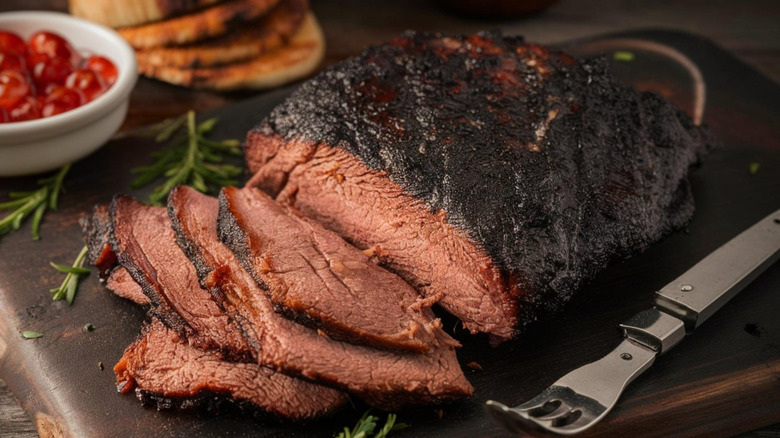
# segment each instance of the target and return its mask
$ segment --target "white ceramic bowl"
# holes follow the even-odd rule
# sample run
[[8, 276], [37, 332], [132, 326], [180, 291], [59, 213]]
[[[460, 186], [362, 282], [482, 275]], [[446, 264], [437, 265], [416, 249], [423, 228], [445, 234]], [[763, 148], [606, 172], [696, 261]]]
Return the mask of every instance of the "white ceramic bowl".
[[41, 30], [50, 30], [63, 36], [79, 53], [103, 55], [110, 59], [118, 68], [118, 78], [111, 88], [94, 100], [80, 107], [51, 117], [28, 121], [0, 124], [0, 177], [39, 173], [55, 169], [69, 162], [76, 161], [99, 148], [118, 130], [125, 118], [130, 94], [137, 80], [137, 68], [134, 51], [116, 32], [106, 27], [61, 13], [26, 11], [20, 12], [0, 13], [0, 29], [15, 32], [26, 40], [31, 34]]

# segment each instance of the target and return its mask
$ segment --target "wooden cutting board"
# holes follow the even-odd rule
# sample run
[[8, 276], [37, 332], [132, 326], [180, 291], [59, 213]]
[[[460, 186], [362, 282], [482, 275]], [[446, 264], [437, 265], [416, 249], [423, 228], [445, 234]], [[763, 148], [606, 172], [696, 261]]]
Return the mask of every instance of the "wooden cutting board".
[[[519, 405], [568, 371], [602, 356], [619, 342], [618, 323], [650, 305], [653, 292], [749, 225], [780, 207], [780, 87], [708, 41], [688, 34], [647, 30], [567, 44], [567, 49], [579, 54], [626, 49], [634, 54], [633, 62], [612, 61], [618, 78], [637, 87], [660, 91], [692, 114], [704, 98], [704, 118], [722, 144], [691, 177], [698, 210], [686, 231], [672, 235], [637, 257], [615, 264], [582, 290], [572, 303], [553, 320], [538, 324], [518, 339], [492, 349], [484, 336], [471, 336], [454, 328], [454, 335], [465, 344], [458, 354], [462, 365], [477, 362], [483, 370], [464, 368], [476, 391], [474, 398], [443, 406], [411, 409], [400, 413], [400, 419], [412, 426], [396, 436], [457, 437], [501, 437], [506, 435], [481, 409], [488, 398]], [[136, 337], [145, 315], [139, 308], [106, 292], [94, 273], [83, 281], [74, 305], [51, 301], [48, 289], [62, 281], [47, 262], [70, 263], [83, 244], [76, 220], [95, 203], [108, 202], [114, 193], [129, 192], [130, 168], [148, 163], [150, 152], [160, 147], [147, 139], [128, 137], [114, 142], [74, 166], [66, 182], [68, 192], [61, 198], [61, 210], [47, 215], [39, 242], [31, 241], [28, 228], [0, 240], [0, 373], [44, 436], [106, 437], [125, 436], [165, 437], [190, 436], [330, 437], [343, 426], [353, 424], [366, 408], [358, 403], [333, 418], [308, 424], [292, 424], [227, 414], [210, 416], [161, 412], [141, 407], [134, 396], [116, 394], [112, 367], [128, 344]], [[613, 412], [589, 436], [726, 436], [780, 422], [780, 267], [777, 263], [698, 330], [631, 385]], [[203, 116], [221, 117], [214, 138], [239, 138], [292, 91], [286, 88]], [[36, 178], [0, 180], [0, 200], [10, 191], [32, 187]], [[24, 340], [20, 334], [23, 329], [45, 332], [42, 339]], [[761, 165], [755, 176], [748, 171], [752, 161]], [[97, 330], [84, 333], [82, 326], [90, 322]], [[447, 328], [452, 331], [456, 321], [445, 319]], [[148, 191], [130, 192], [144, 198]]]

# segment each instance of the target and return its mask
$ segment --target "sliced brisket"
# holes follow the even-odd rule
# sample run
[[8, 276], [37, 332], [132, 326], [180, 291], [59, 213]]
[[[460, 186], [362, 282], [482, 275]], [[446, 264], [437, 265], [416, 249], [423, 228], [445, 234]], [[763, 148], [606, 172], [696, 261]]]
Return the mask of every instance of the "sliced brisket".
[[375, 264], [362, 251], [347, 243], [333, 232], [282, 207], [258, 189], [228, 187], [223, 190], [225, 213], [231, 216], [230, 221], [236, 224], [238, 233], [226, 242], [259, 284], [267, 293], [272, 302], [285, 313], [291, 313], [298, 321], [321, 329], [331, 338], [380, 347], [425, 351], [433, 340], [432, 328], [438, 321], [424, 321], [419, 309], [421, 304], [415, 290], [400, 278]]
[[201, 349], [215, 349], [236, 360], [247, 360], [251, 352], [236, 326], [220, 308], [210, 293], [200, 287], [195, 269], [177, 244], [165, 208], [145, 205], [125, 196], [116, 196], [109, 207], [112, 225], [111, 230], [111, 245], [120, 263], [140, 287], [151, 303], [151, 312], [185, 339]]
[[181, 340], [177, 334], [157, 320], [144, 329], [140, 338], [128, 347], [114, 369], [117, 376], [117, 388], [125, 394], [135, 388], [140, 399], [156, 401], [158, 408], [174, 407], [190, 409], [220, 402], [224, 398], [241, 407], [249, 406], [288, 419], [310, 419], [331, 412], [344, 405], [347, 400], [345, 394], [335, 390], [277, 373], [265, 367], [250, 363], [232, 363], [224, 361], [218, 352], [200, 350]]
[[117, 267], [111, 271], [106, 281], [106, 288], [118, 296], [129, 300], [141, 306], [150, 306], [151, 302], [139, 284], [135, 282], [127, 270], [123, 267]]
[[82, 230], [83, 237], [88, 248], [87, 261], [98, 268], [100, 272], [101, 278], [105, 278], [116, 263], [116, 256], [111, 247], [109, 241], [110, 237], [111, 221], [107, 205], [96, 205], [91, 213], [80, 218], [79, 220]]
[[690, 165], [697, 162], [710, 146], [706, 135], [684, 113], [654, 93], [637, 92], [614, 81], [603, 59], [579, 61], [565, 54], [494, 33], [454, 37], [409, 33], [328, 69], [296, 90], [291, 97], [247, 135], [246, 159], [255, 176], [249, 182], [350, 240], [361, 249], [376, 248], [381, 261], [460, 319], [469, 330], [489, 332], [498, 339], [509, 339], [521, 325], [537, 318], [540, 310], [554, 310], [588, 279], [604, 268], [610, 259], [632, 255], [689, 220], [694, 208], [687, 176]]
[[[374, 406], [390, 409], [404, 405], [434, 403], [466, 397], [473, 392], [458, 365], [454, 350], [456, 342], [439, 329], [433, 331], [435, 338], [427, 352], [420, 354], [411, 352], [378, 350], [331, 339], [321, 332], [298, 324], [276, 313], [270, 300], [227, 246], [220, 242], [217, 233], [218, 201], [187, 188], [181, 187], [173, 190], [169, 198], [169, 208], [180, 243], [195, 264], [204, 286], [220, 299], [225, 308], [238, 323], [260, 363], [271, 366], [285, 373], [303, 377], [350, 391]], [[232, 225], [228, 224], [224, 227], [227, 234], [231, 232]], [[432, 317], [428, 310], [423, 310], [427, 317]]]

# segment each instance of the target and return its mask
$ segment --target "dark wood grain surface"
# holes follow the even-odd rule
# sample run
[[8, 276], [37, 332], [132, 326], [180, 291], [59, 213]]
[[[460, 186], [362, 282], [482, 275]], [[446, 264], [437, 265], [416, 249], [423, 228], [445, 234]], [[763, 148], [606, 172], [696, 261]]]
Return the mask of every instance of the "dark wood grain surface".
[[[496, 364], [492, 370], [470, 376], [478, 388], [495, 381], [509, 389], [517, 386], [516, 366], [506, 357], [524, 360], [525, 381], [533, 383], [502, 394], [507, 402], [518, 402], [551, 382], [548, 377], [597, 357], [608, 347], [615, 323], [647, 304], [650, 298], [627, 302], [618, 289], [643, 283], [643, 294], [685, 269], [681, 265], [715, 248], [718, 238], [733, 234], [757, 218], [753, 200], [774, 194], [778, 201], [777, 131], [756, 129], [777, 124], [777, 94], [768, 94], [751, 111], [708, 112], [708, 120], [731, 144], [730, 154], [713, 157], [694, 182], [699, 202], [710, 203], [710, 214], [723, 216], [721, 220], [696, 229], [696, 218], [687, 237], [675, 236], [629, 264], [614, 269], [589, 288], [596, 299], [574, 304], [597, 313], [598, 308], [613, 309], [596, 318], [586, 312], [563, 314], [561, 323], [542, 326], [515, 345], [485, 352], [476, 346], [482, 339], [469, 341], [461, 355], [466, 363], [470, 359]], [[406, 28], [466, 32], [489, 27], [526, 35], [532, 40], [550, 43], [611, 30], [648, 26], [680, 27], [710, 37], [776, 80], [780, 77], [776, 2], [681, 2], [563, 1], [545, 14], [526, 19], [503, 22], [476, 21], [443, 13], [435, 4], [423, 2], [315, 2], [314, 6], [329, 38], [328, 63], [358, 51], [366, 44], [391, 37]], [[722, 407], [745, 405], [744, 397], [757, 387], [758, 395], [768, 387], [779, 391], [780, 371], [776, 316], [779, 301], [766, 300], [766, 290], [779, 287], [777, 267], [728, 307], [720, 318], [690, 340], [694, 347], [674, 351], [660, 363], [630, 391], [608, 427], [612, 434], [637, 430], [657, 434], [685, 424], [657, 424], [665, 412], [672, 418], [682, 409], [703, 423], [699, 428], [687, 426], [688, 435], [730, 435], [765, 426], [780, 412], [777, 397], [766, 396], [757, 409], [739, 413], [739, 422], [730, 421]], [[134, 93], [126, 128], [153, 122], [191, 108], [205, 110], [240, 101], [259, 93], [220, 94], [185, 90], [142, 79]], [[410, 415], [419, 424], [409, 436], [435, 432], [453, 435], [473, 417], [477, 405], [492, 394], [481, 394], [468, 404], [445, 408], [445, 422], [431, 422], [432, 410]], [[4, 388], [0, 387], [0, 436], [33, 436], [35, 429]], [[110, 161], [105, 154], [117, 154], [125, 163], [143, 162], [144, 150], [125, 151], [131, 144], [119, 143], [87, 161]], [[5, 1], [0, 4], [0, 10], [27, 8], [64, 9], [63, 1]], [[0, 259], [7, 268], [9, 253], [34, 247], [24, 237], [0, 244]], [[48, 236], [63, 245], [61, 251], [46, 255], [66, 260], [75, 244], [74, 236]], [[81, 207], [100, 198], [97, 194], [81, 191], [85, 199], [58, 214], [74, 218]], [[735, 87], [721, 96], [721, 104], [749, 106], [743, 96], [735, 95], [741, 88]], [[766, 84], [765, 79], [739, 70], [727, 80]], [[71, 184], [77, 185], [90, 181], [92, 168], [84, 164]], [[763, 168], [755, 178], [747, 178], [747, 162], [760, 159]], [[736, 346], [723, 357], [712, 357], [719, 344]], [[54, 232], [73, 229], [73, 221], [50, 225]], [[734, 184], [742, 190], [753, 185], [756, 191], [740, 200]], [[777, 427], [755, 431], [756, 437], [777, 434]], [[502, 436], [490, 425], [485, 423], [485, 436]], [[680, 239], [708, 243], [689, 249]], [[640, 274], [652, 268], [659, 278], [649, 280]], [[40, 268], [30, 263], [28, 275], [40, 276]], [[244, 121], [231, 124], [234, 130], [252, 121], [250, 113]], [[565, 352], [567, 345], [576, 347], [576, 358]], [[125, 409], [140, 409], [130, 399]], [[665, 381], [670, 389], [663, 390], [656, 380]], [[120, 179], [114, 187], [120, 190], [127, 181]], [[140, 317], [127, 308], [127, 319]], [[40, 300], [42, 310], [51, 305], [47, 300]], [[720, 198], [732, 199], [730, 210]], [[546, 344], [559, 345], [551, 354]], [[571, 331], [588, 334], [570, 337]], [[103, 372], [99, 381], [110, 381]], [[642, 409], [652, 403], [653, 411]], [[712, 176], [718, 170], [726, 175]], [[115, 344], [126, 340], [110, 339]], [[710, 177], [721, 183], [710, 183]], [[771, 205], [771, 197], [763, 205]]]

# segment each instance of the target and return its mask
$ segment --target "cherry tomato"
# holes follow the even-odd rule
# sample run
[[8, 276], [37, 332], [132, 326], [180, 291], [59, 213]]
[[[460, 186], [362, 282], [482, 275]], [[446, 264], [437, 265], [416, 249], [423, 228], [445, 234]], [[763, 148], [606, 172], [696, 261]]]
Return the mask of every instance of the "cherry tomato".
[[2, 107], [0, 107], [0, 124], [2, 123], [6, 123], [11, 121], [8, 112]]
[[28, 96], [15, 105], [9, 112], [11, 121], [21, 121], [37, 119], [41, 118], [41, 105], [38, 99], [31, 96]]
[[80, 106], [84, 103], [84, 96], [76, 90], [64, 87], [56, 87], [44, 98], [44, 102], [41, 109], [41, 113], [43, 117], [48, 117], [68, 111]]
[[106, 87], [101, 77], [96, 73], [88, 69], [77, 69], [68, 76], [65, 82], [66, 87], [78, 90], [82, 92], [87, 101], [91, 101], [100, 95], [105, 91]]
[[6, 53], [15, 56], [25, 56], [27, 52], [27, 46], [22, 38], [12, 32], [0, 31], [0, 52]]
[[32, 35], [29, 40], [29, 49], [31, 53], [43, 54], [51, 58], [62, 58], [68, 60], [72, 66], [78, 65], [81, 59], [80, 55], [74, 49], [63, 37], [51, 32], [39, 31]]
[[118, 74], [118, 70], [112, 61], [102, 56], [96, 55], [92, 55], [87, 60], [85, 66], [87, 68], [98, 74], [103, 80], [107, 87], [113, 85], [117, 78]]
[[7, 53], [0, 52], [0, 71], [9, 70], [16, 71], [23, 74], [26, 73], [26, 66], [20, 57]]
[[15, 71], [2, 71], [0, 74], [0, 105], [6, 109], [12, 108], [14, 106], [23, 98], [31, 94], [31, 86], [23, 75]]
[[51, 58], [43, 54], [31, 54], [26, 60], [27, 66], [33, 81], [40, 88], [44, 88], [50, 84], [62, 85], [73, 70], [73, 68], [69, 61], [63, 58]]

